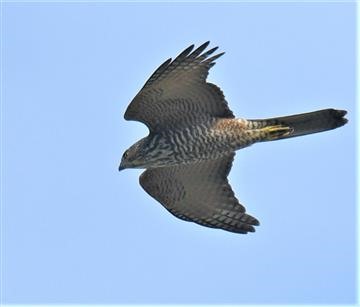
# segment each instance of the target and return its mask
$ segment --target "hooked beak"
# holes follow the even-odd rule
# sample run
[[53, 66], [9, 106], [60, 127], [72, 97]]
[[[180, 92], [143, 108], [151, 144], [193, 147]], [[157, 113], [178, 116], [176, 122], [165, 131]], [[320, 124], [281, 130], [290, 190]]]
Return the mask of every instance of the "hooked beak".
[[120, 171], [125, 169], [125, 167], [120, 164], [119, 168], [117, 169]]

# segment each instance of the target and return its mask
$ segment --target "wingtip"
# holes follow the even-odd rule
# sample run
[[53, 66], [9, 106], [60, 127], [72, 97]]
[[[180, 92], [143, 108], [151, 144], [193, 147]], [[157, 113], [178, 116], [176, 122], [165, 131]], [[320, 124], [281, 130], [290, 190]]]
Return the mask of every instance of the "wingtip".
[[190, 46], [185, 49], [182, 53], [187, 53], [188, 54], [189, 53], [194, 49], [195, 45], [193, 44], [190, 45]]
[[214, 61], [216, 60], [225, 54], [225, 52], [221, 52], [221, 53], [215, 55], [211, 57], [206, 59], [204, 62], [206, 62], [210, 64], [212, 63], [216, 63]]
[[204, 47], [204, 49], [207, 48], [210, 43], [210, 40], [207, 41], [200, 46], [200, 47]]

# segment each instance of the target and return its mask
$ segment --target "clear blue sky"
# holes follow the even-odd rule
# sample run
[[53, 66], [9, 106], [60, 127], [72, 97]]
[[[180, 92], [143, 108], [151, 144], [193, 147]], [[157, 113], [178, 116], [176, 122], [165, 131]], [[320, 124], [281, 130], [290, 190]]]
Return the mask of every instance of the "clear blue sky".
[[[5, 3], [3, 10], [3, 146], [3, 278], [4, 302], [9, 303], [199, 303], [263, 304], [354, 303], [356, 298], [355, 117], [355, 3], [301, 4], [272, 3], [128, 4]], [[123, 114], [127, 105], [157, 66], [192, 43], [200, 44], [208, 40], [226, 53], [210, 72], [209, 80], [221, 86], [232, 110], [238, 117], [261, 118], [311, 111], [331, 107], [348, 110], [349, 124], [337, 130], [294, 139], [254, 145], [238, 152], [229, 180], [239, 199], [262, 224], [254, 234], [240, 235], [202, 227], [176, 219], [142, 190], [137, 181], [142, 170], [129, 170], [119, 173], [117, 169], [123, 151], [148, 132], [142, 123], [124, 121]]]

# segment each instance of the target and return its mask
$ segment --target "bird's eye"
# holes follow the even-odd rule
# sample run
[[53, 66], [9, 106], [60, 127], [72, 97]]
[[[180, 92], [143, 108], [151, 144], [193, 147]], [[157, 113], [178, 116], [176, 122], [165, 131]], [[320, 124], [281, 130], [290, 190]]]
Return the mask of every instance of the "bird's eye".
[[123, 155], [123, 157], [125, 160], [128, 156], [128, 151], [125, 151]]

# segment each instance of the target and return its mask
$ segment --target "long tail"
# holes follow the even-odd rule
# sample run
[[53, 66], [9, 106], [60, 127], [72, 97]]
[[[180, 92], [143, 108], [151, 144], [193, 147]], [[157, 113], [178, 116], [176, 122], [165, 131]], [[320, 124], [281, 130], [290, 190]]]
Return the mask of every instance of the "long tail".
[[267, 141], [300, 136], [334, 129], [342, 126], [346, 124], [348, 120], [344, 116], [348, 113], [344, 110], [326, 109], [317, 111], [288, 116], [258, 120], [247, 120], [252, 128], [253, 129], [260, 129], [262, 136], [261, 141]]

